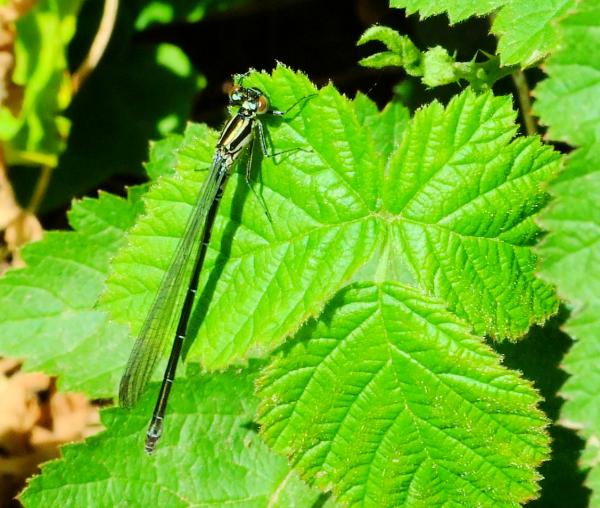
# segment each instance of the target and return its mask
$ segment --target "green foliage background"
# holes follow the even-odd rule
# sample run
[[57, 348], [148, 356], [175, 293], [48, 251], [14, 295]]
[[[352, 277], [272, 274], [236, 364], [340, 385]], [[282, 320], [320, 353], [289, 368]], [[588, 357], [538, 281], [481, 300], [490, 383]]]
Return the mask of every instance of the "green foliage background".
[[[158, 385], [154, 383], [136, 408], [102, 410], [106, 431], [79, 444], [64, 446], [61, 459], [44, 465], [19, 499], [26, 506], [222, 506], [517, 506], [528, 502], [542, 506], [600, 506], [598, 470], [597, 281], [596, 168], [600, 165], [599, 131], [600, 10], [595, 0], [490, 0], [483, 2], [392, 0], [389, 5], [424, 18], [445, 13], [452, 24], [488, 14], [498, 43], [495, 55], [475, 46], [466, 58], [441, 45], [427, 47], [395, 28], [375, 25], [354, 41], [366, 48], [360, 63], [367, 68], [398, 68], [396, 96], [381, 108], [365, 94], [343, 95], [334, 82], [318, 87], [302, 72], [279, 63], [245, 78], [244, 85], [262, 89], [276, 109], [291, 111], [282, 118], [264, 119], [269, 145], [286, 154], [254, 161], [256, 198], [245, 183], [243, 168], [232, 176], [217, 217], [186, 346], [187, 369], [180, 369], [159, 448], [151, 457], [144, 456], [142, 442]], [[27, 164], [57, 166], [44, 206], [49, 210], [124, 173], [138, 179], [142, 160], [151, 183], [130, 186], [119, 195], [105, 191], [73, 201], [67, 216], [71, 230], [55, 230], [22, 251], [27, 268], [7, 272], [0, 281], [0, 354], [25, 358], [25, 368], [57, 375], [60, 388], [103, 399], [113, 399], [131, 346], [150, 306], [210, 165], [218, 132], [201, 123], [187, 123], [194, 97], [206, 83], [182, 48], [157, 38], [162, 26], [192, 26], [201, 32], [205, 16], [254, 8], [243, 1], [136, 0], [121, 9], [109, 52], [69, 108], [67, 48], [73, 36], [72, 59], [94, 31], [79, 2], [42, 0], [17, 27], [19, 64], [13, 80], [27, 88], [20, 117], [0, 108], [0, 135], [8, 162], [23, 174], [14, 179], [27, 192]], [[520, 135], [514, 98], [501, 92], [523, 68], [536, 80], [534, 110], [546, 135]], [[559, 361], [571, 377], [555, 383]], [[406, 105], [418, 100], [424, 105], [411, 111]]]

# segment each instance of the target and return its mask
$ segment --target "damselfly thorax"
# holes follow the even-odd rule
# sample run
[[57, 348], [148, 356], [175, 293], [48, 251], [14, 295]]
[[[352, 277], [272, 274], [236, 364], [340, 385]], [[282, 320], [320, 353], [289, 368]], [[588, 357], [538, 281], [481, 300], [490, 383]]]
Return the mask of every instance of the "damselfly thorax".
[[217, 143], [215, 158], [223, 161], [226, 165], [231, 166], [243, 151], [246, 146], [250, 145], [254, 137], [254, 130], [256, 127], [256, 116], [267, 112], [269, 106], [268, 101], [264, 95], [259, 90], [252, 88], [244, 88], [240, 86], [234, 86], [230, 93], [230, 104], [239, 106], [238, 112], [229, 121], [224, 128]]

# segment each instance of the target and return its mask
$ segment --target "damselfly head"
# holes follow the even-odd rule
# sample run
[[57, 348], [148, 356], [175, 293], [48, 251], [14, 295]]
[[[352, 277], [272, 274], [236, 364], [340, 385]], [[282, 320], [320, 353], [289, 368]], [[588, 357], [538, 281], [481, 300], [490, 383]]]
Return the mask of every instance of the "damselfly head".
[[248, 88], [238, 85], [234, 85], [229, 92], [230, 104], [236, 106], [240, 106], [240, 112], [246, 116], [252, 116], [256, 114], [262, 114], [267, 112], [269, 108], [269, 103], [267, 98], [260, 90], [253, 88]]

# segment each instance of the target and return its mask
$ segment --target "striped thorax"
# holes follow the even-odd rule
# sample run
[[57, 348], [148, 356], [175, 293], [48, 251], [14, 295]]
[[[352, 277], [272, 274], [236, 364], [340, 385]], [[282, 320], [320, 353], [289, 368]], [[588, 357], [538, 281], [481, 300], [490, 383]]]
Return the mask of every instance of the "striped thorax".
[[230, 99], [230, 105], [239, 106], [236, 115], [231, 118], [224, 128], [217, 143], [215, 158], [220, 160], [227, 168], [231, 167], [246, 146], [250, 144], [253, 138], [254, 122], [257, 115], [263, 114], [268, 111], [269, 105], [267, 98], [258, 90], [253, 88], [247, 88], [237, 85], [232, 88], [229, 95]]

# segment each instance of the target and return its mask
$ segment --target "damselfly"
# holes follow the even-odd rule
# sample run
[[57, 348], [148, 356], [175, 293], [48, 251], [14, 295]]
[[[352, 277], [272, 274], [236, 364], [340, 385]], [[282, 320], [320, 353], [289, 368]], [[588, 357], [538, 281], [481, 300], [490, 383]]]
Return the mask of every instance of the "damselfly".
[[209, 174], [198, 196], [182, 237], [171, 260], [169, 267], [162, 280], [157, 294], [133, 348], [120, 384], [119, 399], [121, 406], [132, 407], [141, 396], [171, 335], [174, 331], [173, 343], [154, 411], [146, 434], [145, 449], [147, 453], [152, 453], [161, 435], [168, 399], [187, 331], [189, 321], [218, 206], [233, 167], [245, 148], [249, 148], [248, 168], [251, 167], [253, 142], [258, 135], [264, 155], [270, 156], [266, 145], [262, 123], [257, 117], [267, 113], [282, 116], [285, 112], [270, 109], [266, 96], [258, 89], [235, 85], [230, 92], [229, 97], [231, 106], [240, 106], [237, 112], [226, 124], [218, 140], [215, 153]]

